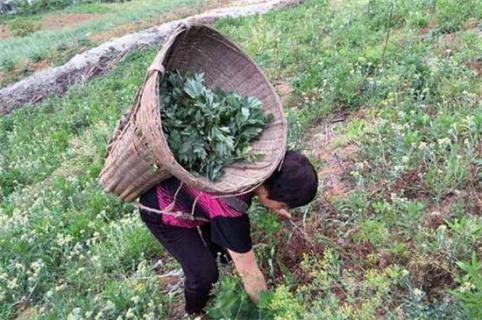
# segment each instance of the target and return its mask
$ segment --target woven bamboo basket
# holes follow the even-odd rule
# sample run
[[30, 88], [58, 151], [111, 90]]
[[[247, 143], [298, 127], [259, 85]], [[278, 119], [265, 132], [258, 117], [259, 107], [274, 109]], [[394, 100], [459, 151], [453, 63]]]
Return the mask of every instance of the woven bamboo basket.
[[[104, 166], [100, 174], [99, 181], [104, 190], [114, 194], [124, 201], [131, 201], [156, 184], [172, 176], [195, 188], [218, 195], [238, 194], [250, 191], [270, 176], [279, 165], [285, 155], [287, 132], [287, 122], [283, 115], [281, 103], [271, 84], [255, 62], [235, 44], [213, 29], [205, 26], [183, 24], [170, 34], [148, 70], [143, 84], [132, 107], [119, 123], [107, 148]], [[214, 183], [203, 177], [192, 175], [177, 162], [169, 148], [162, 131], [159, 98], [159, 85], [165, 71], [178, 69], [182, 73], [204, 73], [206, 85], [212, 89], [220, 89], [228, 92], [233, 91], [243, 96], [254, 96], [261, 100], [266, 113], [273, 115], [273, 119], [262, 133], [259, 139], [252, 144], [253, 151], [264, 156], [254, 162], [237, 162], [224, 168], [224, 175]]]

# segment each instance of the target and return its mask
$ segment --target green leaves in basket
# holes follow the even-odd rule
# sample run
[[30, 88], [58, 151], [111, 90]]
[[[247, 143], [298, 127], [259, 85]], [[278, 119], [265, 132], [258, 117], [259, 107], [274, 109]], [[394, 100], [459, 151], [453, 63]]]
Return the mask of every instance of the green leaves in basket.
[[219, 178], [223, 173], [223, 167], [239, 160], [250, 159], [254, 156], [250, 154], [250, 143], [257, 139], [271, 118], [264, 114], [261, 101], [253, 97], [243, 97], [233, 92], [212, 91], [204, 85], [204, 74], [195, 74], [191, 77], [185, 77], [177, 71], [166, 73], [160, 87], [160, 101], [162, 121], [162, 128], [166, 137], [168, 144], [176, 159], [182, 166], [194, 174], [204, 176], [213, 181]]

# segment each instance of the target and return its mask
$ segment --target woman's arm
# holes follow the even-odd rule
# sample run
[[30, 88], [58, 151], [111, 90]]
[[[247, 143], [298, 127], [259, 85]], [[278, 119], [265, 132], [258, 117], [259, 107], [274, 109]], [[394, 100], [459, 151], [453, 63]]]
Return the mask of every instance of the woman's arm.
[[264, 277], [259, 268], [256, 262], [255, 255], [253, 249], [245, 253], [237, 253], [233, 251], [229, 250], [228, 251], [233, 260], [236, 269], [240, 275], [245, 289], [248, 295], [254, 304], [258, 302], [258, 296], [261, 291], [267, 290], [267, 286]]

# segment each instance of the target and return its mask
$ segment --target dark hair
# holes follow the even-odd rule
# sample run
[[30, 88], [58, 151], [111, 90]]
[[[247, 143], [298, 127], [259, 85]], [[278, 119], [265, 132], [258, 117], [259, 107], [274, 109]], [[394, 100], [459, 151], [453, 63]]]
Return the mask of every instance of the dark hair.
[[264, 185], [268, 192], [268, 198], [272, 200], [279, 201], [287, 204], [290, 208], [294, 208], [305, 205], [312, 201], [316, 195], [318, 184], [318, 179], [317, 174], [313, 166], [310, 162], [307, 157], [295, 151], [290, 150], [286, 152], [284, 160], [280, 169], [275, 171], [265, 182]]

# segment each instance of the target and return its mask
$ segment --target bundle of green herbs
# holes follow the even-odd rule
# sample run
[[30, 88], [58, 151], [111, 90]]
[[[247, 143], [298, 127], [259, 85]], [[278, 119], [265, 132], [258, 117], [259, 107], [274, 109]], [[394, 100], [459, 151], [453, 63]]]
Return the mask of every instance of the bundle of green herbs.
[[162, 121], [162, 128], [170, 148], [178, 162], [186, 169], [196, 175], [202, 175], [213, 181], [219, 178], [223, 173], [223, 167], [241, 160], [251, 160], [257, 156], [250, 153], [250, 143], [258, 138], [270, 119], [263, 111], [262, 104], [256, 97], [243, 97], [233, 92], [213, 91], [204, 86], [204, 74], [196, 74], [184, 76], [178, 71], [172, 71], [165, 74], [160, 86], [160, 101]]

